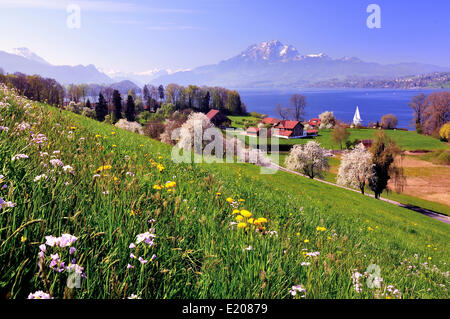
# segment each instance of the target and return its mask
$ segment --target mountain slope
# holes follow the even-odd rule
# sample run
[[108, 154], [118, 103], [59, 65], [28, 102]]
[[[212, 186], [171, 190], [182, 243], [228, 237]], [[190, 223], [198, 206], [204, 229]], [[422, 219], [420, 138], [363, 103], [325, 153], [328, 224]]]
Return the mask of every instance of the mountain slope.
[[46, 77], [52, 78], [63, 84], [69, 84], [73, 83], [77, 84], [84, 83], [98, 83], [100, 84], [112, 82], [111, 78], [97, 70], [97, 69], [93, 64], [85, 66], [81, 65], [73, 66], [64, 65], [56, 66], [50, 64], [40, 57], [25, 48], [20, 48], [15, 51], [17, 54], [8, 53], [4, 51], [0, 51], [0, 66], [5, 72], [10, 73], [20, 72], [31, 75], [36, 74]]
[[406, 63], [383, 65], [377, 63], [365, 62], [355, 57], [346, 57], [339, 59], [333, 59], [322, 53], [301, 55], [295, 47], [283, 44], [275, 40], [251, 46], [238, 55], [214, 65], [202, 66], [186, 72], [180, 72], [169, 75], [161, 76], [151, 82], [166, 84], [171, 82], [182, 84], [214, 85], [243, 88], [260, 87], [300, 87], [315, 82], [334, 78], [343, 79], [350, 76], [371, 77], [394, 77], [443, 71], [450, 71], [450, 68], [418, 63]]

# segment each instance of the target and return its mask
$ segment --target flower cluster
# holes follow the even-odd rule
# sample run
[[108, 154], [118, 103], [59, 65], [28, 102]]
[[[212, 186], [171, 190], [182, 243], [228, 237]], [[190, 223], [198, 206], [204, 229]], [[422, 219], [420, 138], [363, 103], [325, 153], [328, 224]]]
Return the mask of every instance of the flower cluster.
[[[56, 272], [60, 273], [65, 271], [70, 273], [74, 273], [81, 276], [81, 277], [86, 278], [86, 276], [83, 272], [84, 268], [76, 264], [76, 260], [74, 257], [66, 267], [66, 262], [61, 259], [61, 255], [65, 253], [65, 248], [69, 248], [68, 253], [69, 255], [73, 255], [77, 249], [71, 245], [79, 239], [77, 237], [70, 234], [64, 233], [60, 237], [50, 236], [45, 236], [46, 242], [39, 246], [40, 251], [38, 254], [39, 260], [38, 264], [41, 270], [46, 260], [49, 261], [49, 267]], [[51, 248], [57, 252], [55, 253], [50, 253], [49, 257], [46, 257], [47, 247]]]
[[53, 299], [50, 295], [40, 290], [29, 294], [28, 299]]
[[15, 204], [10, 201], [4, 201], [3, 198], [0, 197], [0, 209], [4, 209], [2, 208], [7, 207], [11, 208], [15, 206]]
[[112, 166], [108, 164], [109, 165], [104, 165], [99, 167], [96, 171], [97, 172], [101, 172], [105, 170], [109, 170], [113, 167]]
[[28, 159], [29, 157], [25, 154], [17, 154], [12, 157], [12, 161], [14, 161], [18, 159]]
[[149, 161], [152, 166], [157, 168], [159, 172], [162, 172], [165, 168], [162, 164], [158, 163], [152, 159], [149, 160]]
[[236, 209], [234, 209], [232, 215], [236, 215], [235, 220], [238, 222], [237, 227], [239, 229], [246, 229], [246, 230], [253, 226], [256, 230], [260, 231], [264, 231], [265, 229], [264, 224], [268, 222], [268, 221], [265, 217], [254, 218], [252, 213], [247, 210], [243, 209], [242, 210]]
[[173, 192], [176, 186], [176, 182], [171, 181], [167, 181], [164, 185], [159, 184], [155, 184], [153, 187], [153, 189], [158, 190], [166, 189], [168, 193], [169, 192]]
[[[153, 261], [156, 257], [155, 253], [148, 259], [144, 256], [148, 253], [148, 249], [154, 245], [154, 239], [156, 236], [153, 229], [150, 227], [149, 231], [136, 235], [136, 242], [129, 245], [129, 249], [134, 249], [134, 253], [130, 253], [130, 259], [137, 259], [142, 266], [150, 261]], [[135, 252], [137, 255], [141, 248], [145, 250], [142, 256], [135, 256]], [[130, 263], [127, 265], [127, 269], [131, 269], [135, 267]]]
[[44, 134], [40, 133], [38, 134], [32, 134], [32, 142], [38, 145], [45, 144], [47, 142], [47, 138]]
[[289, 291], [290, 294], [295, 297], [298, 293], [301, 299], [306, 297], [306, 290], [302, 285], [298, 284], [299, 285], [292, 286], [292, 287]]

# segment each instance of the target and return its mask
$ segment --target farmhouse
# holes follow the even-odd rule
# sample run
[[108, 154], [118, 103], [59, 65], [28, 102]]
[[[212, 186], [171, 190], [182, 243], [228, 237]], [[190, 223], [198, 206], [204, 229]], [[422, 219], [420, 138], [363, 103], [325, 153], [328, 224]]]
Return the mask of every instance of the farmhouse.
[[218, 110], [211, 109], [206, 115], [208, 118], [215, 126], [220, 127], [227, 127], [231, 124], [231, 120], [225, 115], [223, 114]]
[[265, 118], [260, 122], [264, 124], [269, 124], [273, 126], [277, 125], [280, 121], [279, 119], [268, 117]]
[[[260, 134], [263, 134], [263, 137], [269, 137], [272, 135], [272, 129], [261, 128], [255, 127], [250, 127], [246, 130], [246, 134], [250, 136], [260, 136]], [[267, 132], [264, 132], [265, 131]], [[264, 135], [265, 133], [265, 136]]]
[[304, 133], [304, 127], [302, 123], [298, 121], [283, 120], [274, 126], [275, 130], [274, 136], [277, 136], [283, 138], [300, 138], [305, 136]]

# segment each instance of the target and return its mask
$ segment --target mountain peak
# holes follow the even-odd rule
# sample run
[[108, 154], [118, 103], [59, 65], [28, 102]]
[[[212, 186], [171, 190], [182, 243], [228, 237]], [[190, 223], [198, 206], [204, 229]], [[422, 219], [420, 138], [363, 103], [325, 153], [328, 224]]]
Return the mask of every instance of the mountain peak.
[[251, 61], [258, 62], [256, 61], [278, 62], [282, 61], [283, 62], [294, 60], [300, 56], [297, 50], [294, 46], [290, 45], [286, 45], [278, 40], [273, 40], [269, 41], [265, 41], [258, 44], [254, 44], [249, 47], [238, 56], [246, 61]]
[[36, 54], [29, 49], [25, 47], [22, 47], [18, 48], [14, 48], [9, 52], [12, 54], [17, 55], [30, 60], [48, 65], [50, 65], [50, 63], [49, 63], [41, 57]]

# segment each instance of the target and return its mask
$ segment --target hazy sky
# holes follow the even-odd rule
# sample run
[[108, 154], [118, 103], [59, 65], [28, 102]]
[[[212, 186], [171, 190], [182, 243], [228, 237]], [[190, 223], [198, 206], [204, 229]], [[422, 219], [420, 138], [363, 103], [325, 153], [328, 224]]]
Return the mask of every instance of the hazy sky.
[[[94, 64], [104, 70], [144, 71], [156, 68], [184, 69], [217, 62], [236, 55], [252, 44], [273, 39], [296, 46], [301, 54], [324, 52], [332, 57], [355, 56], [367, 61], [384, 63], [407, 62], [421, 62], [450, 67], [450, 0], [421, 1], [409, 0], [254, 0], [186, 0], [110, 1], [20, 0], [0, 0], [0, 50], [9, 50], [16, 47], [27, 47], [53, 64]], [[366, 25], [367, 14], [366, 9], [371, 2], [381, 6], [381, 29], [369, 29]], [[69, 16], [67, 4], [78, 4], [81, 9], [81, 25], [79, 29], [68, 28], [66, 21]]]

